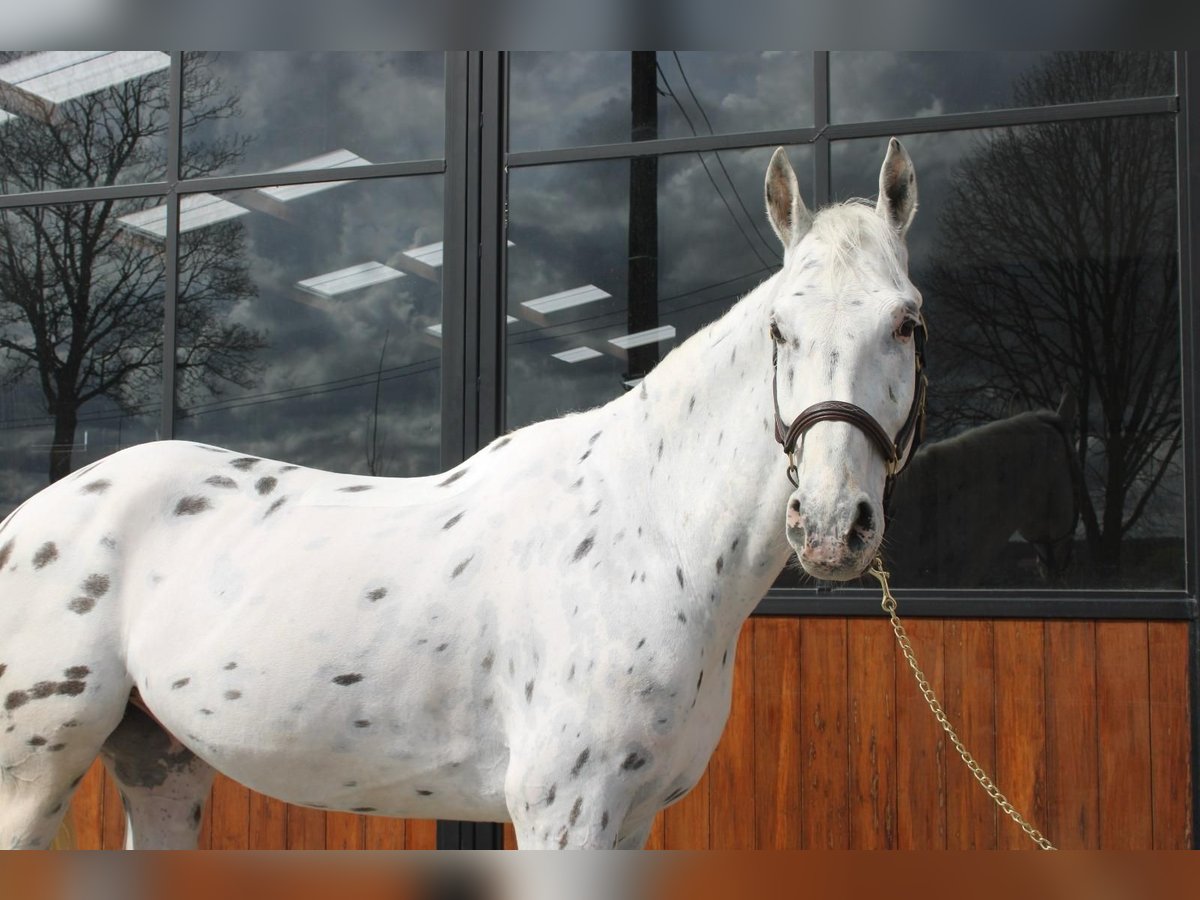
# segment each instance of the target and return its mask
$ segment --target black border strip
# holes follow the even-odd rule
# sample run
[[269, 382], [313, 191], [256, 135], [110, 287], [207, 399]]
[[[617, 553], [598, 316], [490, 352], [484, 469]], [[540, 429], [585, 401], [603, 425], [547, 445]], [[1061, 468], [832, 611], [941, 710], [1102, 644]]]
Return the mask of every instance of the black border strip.
[[[917, 618], [1012, 618], [1035, 619], [1148, 620], [1195, 620], [1197, 602], [1183, 594], [1131, 597], [1126, 594], [1114, 595], [1110, 600], [1101, 592], [1078, 597], [1045, 591], [1033, 591], [1018, 595], [984, 596], [968, 593], [949, 593], [939, 596], [925, 592], [896, 590], [898, 609], [905, 616]], [[867, 617], [881, 615], [879, 592], [861, 590], [814, 593], [783, 589], [772, 589], [751, 614], [757, 616], [833, 617]]]
[[181, 164], [182, 136], [182, 92], [183, 88], [182, 51], [171, 51], [168, 88], [167, 179], [172, 188], [166, 196], [166, 226], [163, 251], [164, 255], [163, 336], [162, 342], [161, 383], [160, 439], [172, 439], [174, 431], [178, 281], [178, 252], [180, 196], [173, 186], [178, 182]]

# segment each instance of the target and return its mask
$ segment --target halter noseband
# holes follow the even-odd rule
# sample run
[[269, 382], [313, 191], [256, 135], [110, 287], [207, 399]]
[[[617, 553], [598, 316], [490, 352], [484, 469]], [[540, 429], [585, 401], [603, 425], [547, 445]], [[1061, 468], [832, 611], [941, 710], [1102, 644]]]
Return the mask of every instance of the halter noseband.
[[855, 404], [842, 401], [823, 401], [812, 405], [799, 414], [789, 426], [785, 424], [780, 411], [778, 393], [777, 342], [772, 344], [773, 379], [772, 386], [775, 417], [775, 438], [782, 445], [789, 462], [787, 474], [793, 485], [798, 486], [796, 450], [800, 437], [817, 423], [827, 421], [841, 421], [859, 428], [880, 451], [885, 460], [887, 471], [884, 494], [885, 509], [891, 493], [895, 478], [911, 459], [923, 438], [927, 384], [924, 353], [926, 328], [923, 320], [916, 325], [913, 333], [915, 345], [915, 385], [913, 401], [904, 424], [893, 439], [870, 413]]

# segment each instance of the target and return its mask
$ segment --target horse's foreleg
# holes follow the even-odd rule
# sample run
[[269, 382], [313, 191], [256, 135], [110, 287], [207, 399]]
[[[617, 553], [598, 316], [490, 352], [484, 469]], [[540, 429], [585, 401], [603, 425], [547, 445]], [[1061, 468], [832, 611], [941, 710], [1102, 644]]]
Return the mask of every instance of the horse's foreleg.
[[104, 744], [101, 755], [119, 787], [126, 810], [126, 849], [195, 849], [204, 804], [215, 774], [213, 769], [184, 746], [142, 710], [130, 703], [120, 724]]

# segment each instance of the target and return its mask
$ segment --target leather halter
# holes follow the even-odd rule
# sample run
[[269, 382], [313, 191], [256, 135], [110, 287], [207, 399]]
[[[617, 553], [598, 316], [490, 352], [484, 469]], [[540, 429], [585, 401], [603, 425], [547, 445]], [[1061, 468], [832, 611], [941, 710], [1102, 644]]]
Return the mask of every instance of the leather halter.
[[924, 435], [926, 397], [928, 380], [926, 375], [924, 350], [926, 335], [926, 327], [923, 319], [914, 327], [915, 359], [915, 384], [913, 400], [906, 421], [893, 439], [871, 414], [857, 405], [842, 401], [823, 401], [812, 405], [799, 414], [789, 426], [785, 424], [780, 411], [778, 393], [778, 344], [773, 341], [772, 348], [773, 375], [772, 386], [775, 417], [775, 438], [782, 445], [789, 462], [787, 474], [793, 485], [798, 486], [796, 450], [800, 437], [817, 423], [827, 421], [846, 422], [862, 431], [881, 453], [885, 460], [887, 471], [884, 494], [885, 511], [895, 479], [915, 453]]

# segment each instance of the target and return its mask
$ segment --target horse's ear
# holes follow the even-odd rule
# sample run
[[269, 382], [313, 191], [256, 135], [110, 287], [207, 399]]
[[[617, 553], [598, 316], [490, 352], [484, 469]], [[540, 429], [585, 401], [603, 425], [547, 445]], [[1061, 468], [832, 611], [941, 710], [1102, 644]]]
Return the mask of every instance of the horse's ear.
[[918, 196], [915, 169], [907, 152], [896, 138], [891, 138], [879, 177], [879, 194], [876, 210], [903, 237], [916, 214]]
[[782, 243], [785, 251], [789, 250], [799, 242], [811, 227], [812, 218], [800, 195], [797, 178], [783, 147], [777, 147], [770, 161], [765, 180], [765, 199], [771, 225]]
[[1064, 387], [1061, 399], [1056, 411], [1060, 419], [1070, 428], [1074, 428], [1076, 420], [1077, 410], [1077, 400], [1073, 389], [1068, 385]]

